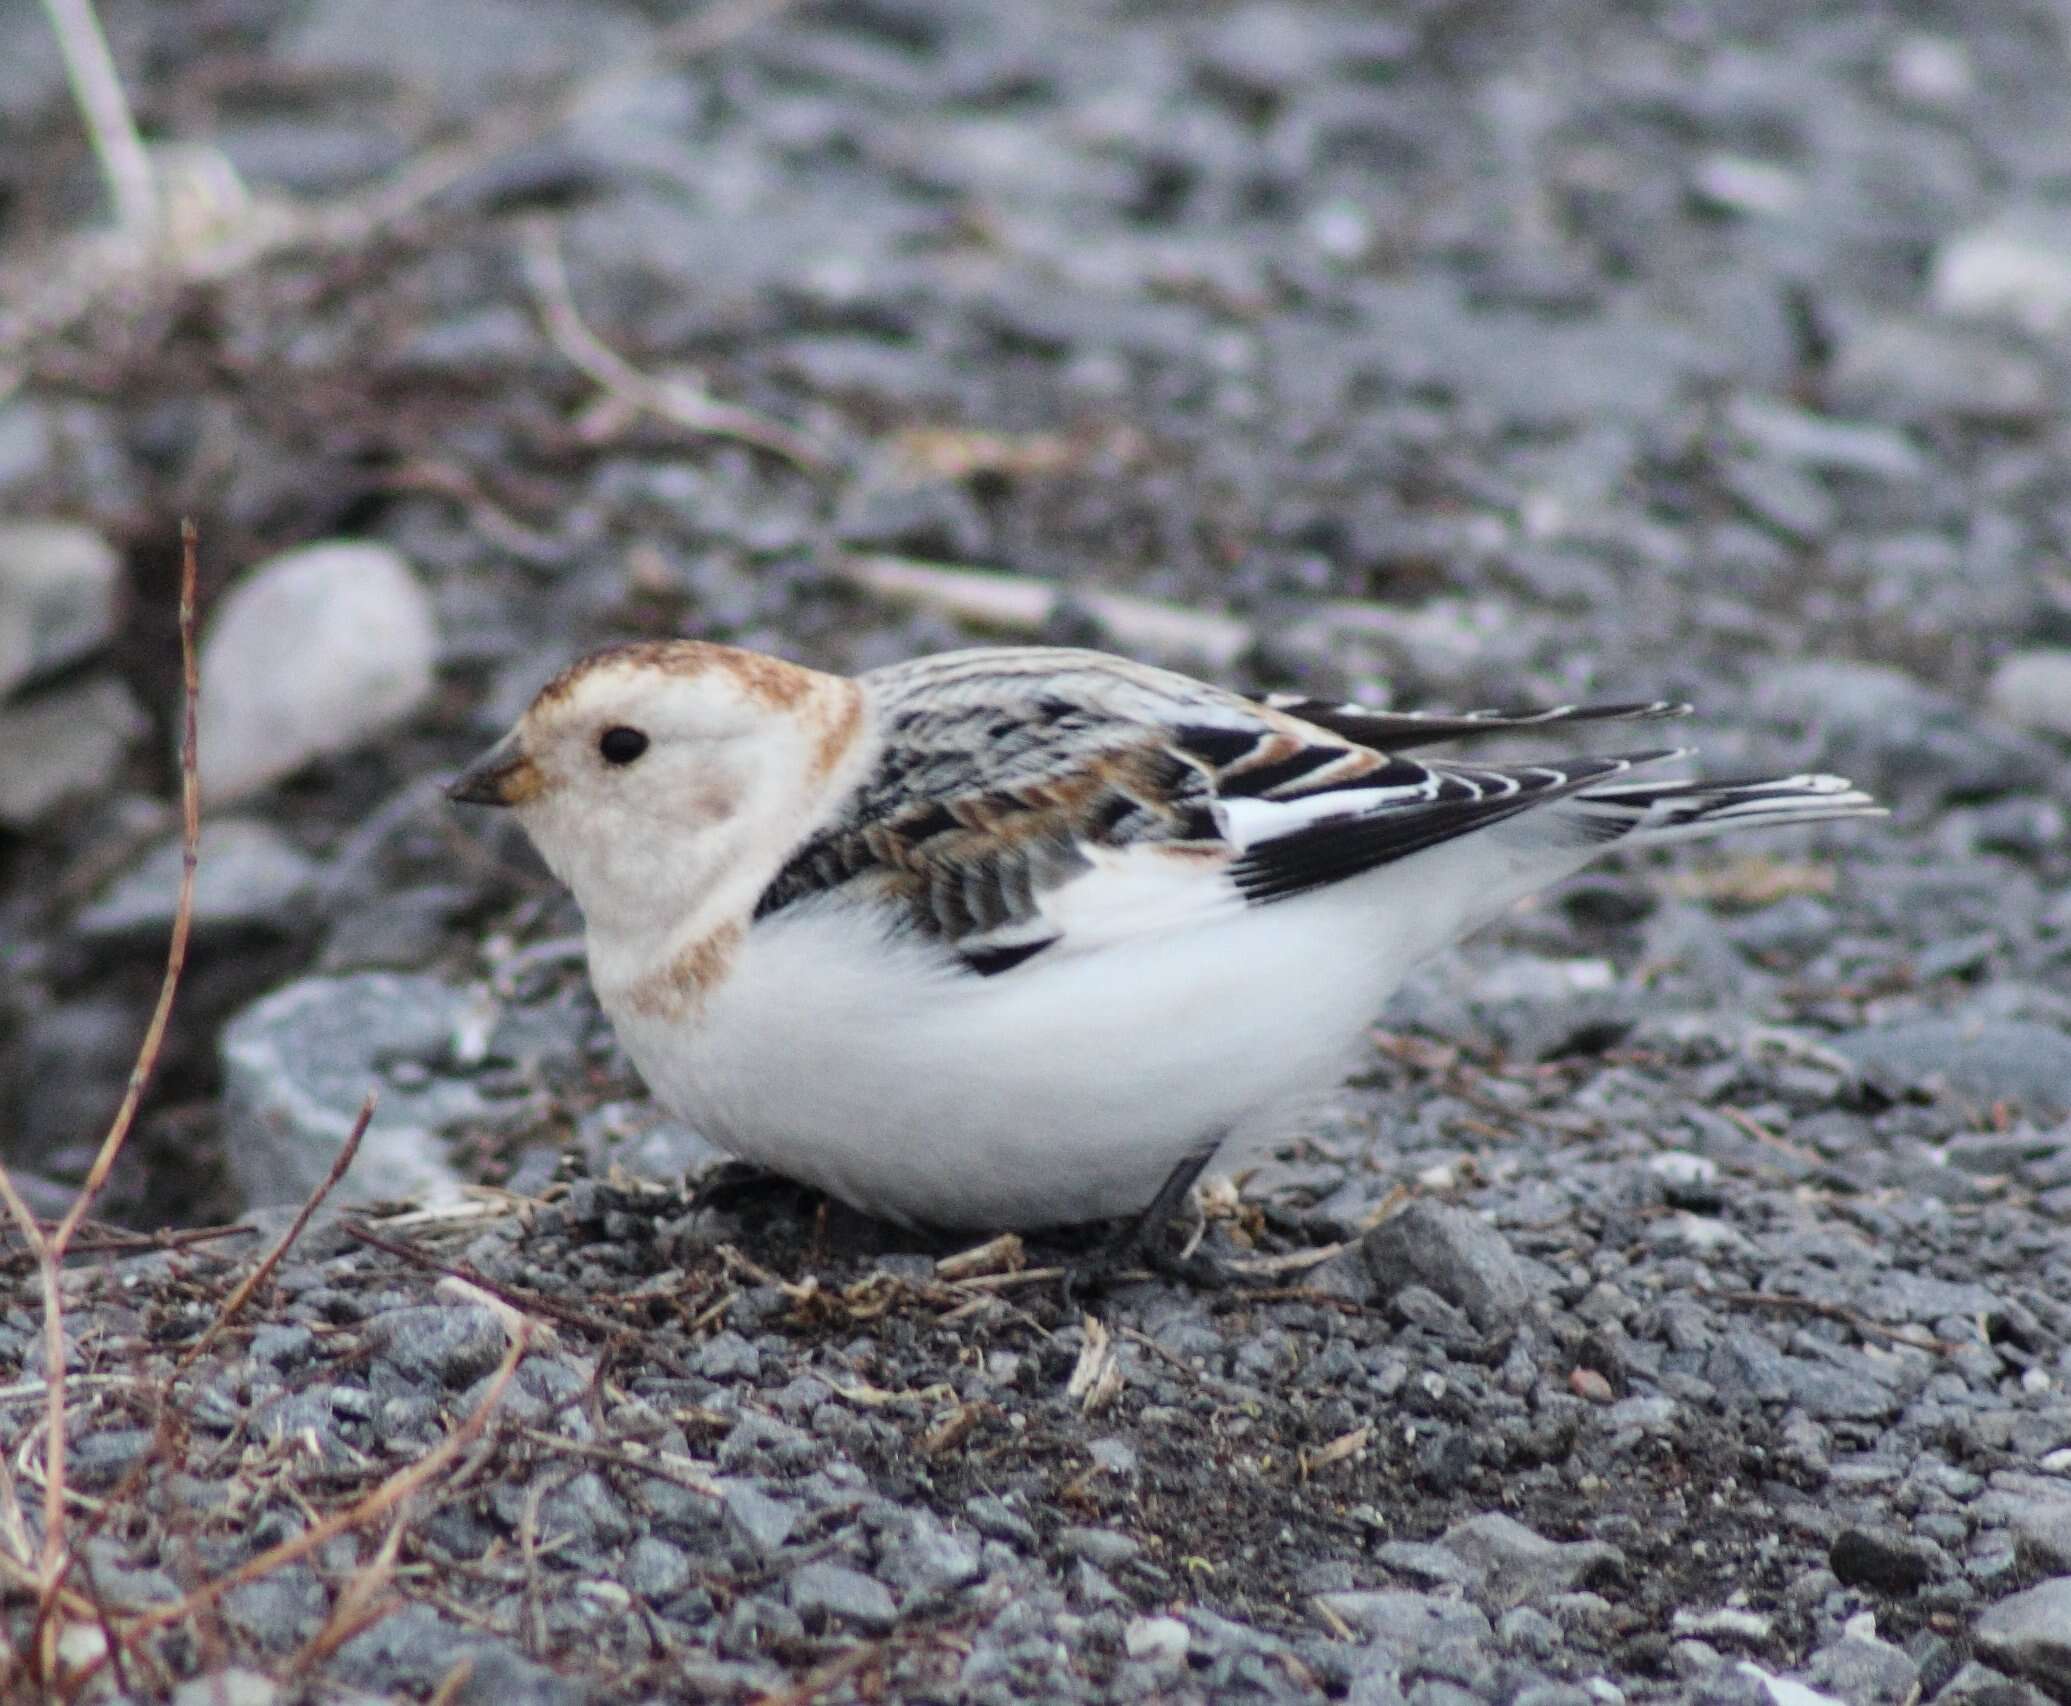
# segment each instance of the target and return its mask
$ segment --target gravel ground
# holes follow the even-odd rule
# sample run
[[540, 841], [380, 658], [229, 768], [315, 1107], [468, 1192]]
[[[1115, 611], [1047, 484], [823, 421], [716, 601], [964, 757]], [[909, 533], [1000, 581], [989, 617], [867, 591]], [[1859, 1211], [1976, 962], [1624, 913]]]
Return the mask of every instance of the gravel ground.
[[[161, 973], [175, 879], [176, 518], [203, 537], [205, 834], [194, 949], [156, 1083], [98, 1213], [145, 1231], [249, 1219], [215, 1238], [101, 1236], [67, 1291], [76, 1598], [30, 1637], [43, 1470], [41, 1311], [29, 1263], [0, 1250], [0, 1424], [19, 1508], [0, 1495], [0, 1616], [10, 1688], [179, 1701], [1118, 1700], [1997, 1702], [2071, 1700], [2071, 912], [2063, 776], [2070, 727], [2071, 21], [2060, 6], [1411, 3], [731, 5], [707, 15], [605, 0], [107, 0], [106, 25], [149, 136], [181, 140], [174, 239], [156, 274], [86, 237], [100, 189], [36, 9], [0, 15], [0, 1129], [13, 1180], [38, 1212], [63, 1212], [119, 1097]], [[1892, 819], [1614, 867], [1568, 885], [1420, 976], [1386, 1016], [1367, 1072], [1208, 1197], [1208, 1247], [1250, 1273], [1219, 1292], [1146, 1282], [1070, 1297], [1068, 1242], [957, 1253], [758, 1182], [693, 1202], [710, 1150], [653, 1118], [584, 991], [570, 907], [505, 827], [458, 819], [434, 789], [570, 654], [607, 638], [683, 631], [852, 669], [997, 633], [1097, 643], [1222, 677], [1421, 706], [1671, 694], [1694, 700], [1710, 769], [1835, 767], [1887, 799]], [[347, 1182], [252, 1300], [225, 1317], [229, 1290], [325, 1173], [367, 1089], [383, 1101]]]

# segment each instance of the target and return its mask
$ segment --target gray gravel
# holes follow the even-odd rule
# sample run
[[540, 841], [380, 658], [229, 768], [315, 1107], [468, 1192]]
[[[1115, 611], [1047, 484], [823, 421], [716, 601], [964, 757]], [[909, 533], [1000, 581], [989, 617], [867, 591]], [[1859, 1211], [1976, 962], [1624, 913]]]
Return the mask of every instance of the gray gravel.
[[[377, 1520], [233, 1590], [200, 1640], [159, 1640], [127, 1684], [138, 1699], [752, 1700], [1703, 1702], [2071, 1701], [2071, 862], [2066, 840], [2071, 84], [2063, 18], [2010, 2], [1940, 9], [1292, 4], [1004, 7], [959, 0], [787, 9], [684, 59], [663, 8], [606, 0], [257, 0], [230, 7], [103, 4], [150, 134], [218, 144], [255, 192], [339, 205], [449, 137], [599, 77], [567, 120], [497, 144], [432, 200], [348, 249], [297, 247], [172, 295], [106, 304], [6, 353], [20, 372], [0, 406], [0, 1149], [31, 1205], [61, 1213], [121, 1092], [160, 974], [172, 876], [173, 528], [198, 517], [209, 611], [276, 553], [341, 539], [378, 549], [429, 596], [410, 628], [436, 656], [348, 745], [326, 722], [208, 835], [196, 940], [159, 1075], [102, 1209], [134, 1227], [256, 1216], [228, 1239], [102, 1255], [73, 1302], [75, 1484], [123, 1508], [90, 1542], [92, 1591], [111, 1611], [170, 1603], [423, 1458], [484, 1401], [515, 1310], [548, 1325], [480, 1435], [406, 1515], [378, 1616], [333, 1627], [387, 1532]], [[1068, 1304], [1051, 1279], [936, 1272], [943, 1250], [763, 1184], [691, 1200], [712, 1150], [653, 1115], [586, 995], [575, 916], [507, 826], [458, 822], [433, 790], [562, 660], [603, 639], [681, 631], [853, 669], [1002, 632], [1109, 645], [1232, 680], [1427, 706], [1667, 694], [1693, 699], [1708, 767], [1843, 769], [1891, 803], [1891, 820], [1593, 873], [1420, 974], [1385, 1020], [1369, 1067], [1210, 1204], [1209, 1251], [1278, 1265], [1224, 1292], [1136, 1282]], [[39, 24], [0, 24], [0, 259], [44, 265], [92, 206], [91, 166]], [[534, 218], [552, 220], [580, 312], [626, 358], [761, 414], [815, 464], [608, 407], [545, 332], [522, 256]], [[434, 1208], [312, 1229], [231, 1331], [175, 1382], [170, 1367], [329, 1162], [368, 1088], [383, 1104], [340, 1202]], [[31, 1276], [1, 1255], [0, 1367], [42, 1368]], [[1021, 616], [975, 583], [914, 580], [912, 563], [1040, 576]], [[285, 727], [341, 679], [312, 670]], [[34, 1395], [4, 1409], [17, 1462]], [[0, 1571], [10, 1641], [27, 1602]]]

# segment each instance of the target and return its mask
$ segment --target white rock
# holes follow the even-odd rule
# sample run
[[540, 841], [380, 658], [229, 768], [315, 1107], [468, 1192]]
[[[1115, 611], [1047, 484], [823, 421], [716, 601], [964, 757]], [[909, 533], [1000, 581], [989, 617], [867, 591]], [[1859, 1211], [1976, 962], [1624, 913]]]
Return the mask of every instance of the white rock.
[[1135, 1617], [1124, 1631], [1124, 1648], [1130, 1658], [1174, 1665], [1184, 1660], [1190, 1648], [1190, 1632], [1182, 1621], [1171, 1616]]
[[0, 708], [0, 753], [7, 755], [0, 765], [0, 822], [19, 828], [31, 824], [67, 798], [106, 789], [130, 746], [148, 731], [148, 719], [123, 683], [111, 677], [96, 677], [11, 708]]
[[1843, 1706], [1836, 1697], [1811, 1688], [1793, 1679], [1768, 1672], [1751, 1661], [1741, 1661], [1737, 1667], [1740, 1673], [1752, 1677], [1763, 1686], [1774, 1706]]
[[294, 773], [312, 758], [353, 749], [405, 720], [431, 696], [438, 645], [436, 619], [430, 597], [401, 557], [382, 545], [340, 541], [308, 546], [276, 556], [256, 568], [222, 600], [202, 646], [199, 763], [204, 800], [218, 802], [245, 795]]
[[30, 522], [0, 525], [0, 693], [31, 676], [88, 653], [106, 641], [113, 629], [121, 563], [114, 549], [91, 529], [62, 522]]
[[1987, 701], [1998, 717], [2019, 726], [2071, 737], [2071, 649], [2038, 649], [2019, 653], [2005, 660], [1994, 673], [1987, 688]]
[[2048, 336], [2071, 328], [2071, 217], [2056, 211], [2018, 209], [1953, 237], [1934, 261], [1929, 292], [1934, 307], [1950, 315], [2006, 320], [2037, 336]]
[[1976, 69], [1964, 44], [1954, 37], [1924, 33], [1911, 33], [1901, 36], [1891, 49], [1886, 70], [1894, 93], [1924, 106], [1950, 108], [1960, 105], [1976, 90]]

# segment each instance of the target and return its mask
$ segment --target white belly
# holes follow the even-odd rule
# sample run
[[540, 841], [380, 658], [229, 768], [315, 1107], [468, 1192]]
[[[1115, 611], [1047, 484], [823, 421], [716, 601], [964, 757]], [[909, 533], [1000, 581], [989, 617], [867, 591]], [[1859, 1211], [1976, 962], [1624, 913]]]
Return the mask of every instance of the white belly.
[[1394, 957], [1348, 923], [1341, 893], [1335, 906], [1306, 901], [1234, 912], [1205, 928], [1074, 957], [1041, 955], [999, 977], [972, 977], [932, 943], [885, 939], [868, 916], [847, 907], [801, 907], [755, 925], [729, 975], [695, 1018], [670, 1021], [615, 1011], [620, 1039], [665, 1107], [727, 1150], [891, 1220], [973, 1228], [1053, 1226], [1140, 1210], [1186, 1157], [1340, 1077], [1393, 982], [1378, 974]]
[[1059, 945], [994, 978], [975, 977], [929, 941], [887, 937], [871, 913], [849, 904], [804, 903], [752, 927], [733, 966], [696, 1015], [670, 1020], [613, 1011], [622, 1040], [659, 1099], [679, 1117], [738, 1156], [812, 1184], [874, 1215], [944, 1227], [1019, 1228], [1123, 1215], [1144, 1208], [1181, 1161], [1338, 1080], [1405, 972], [1527, 891], [1587, 862], [1594, 850], [1525, 834], [1489, 833], [1411, 857], [1355, 880], [1266, 907], [1232, 906], [1189, 924], [1074, 953]]
[[885, 939], [869, 918], [848, 907], [799, 907], [755, 926], [730, 973], [695, 1018], [672, 1021], [614, 1013], [622, 1040], [659, 1099], [679, 1117], [737, 1155], [817, 1186], [865, 1211], [901, 1221], [961, 1227], [1028, 1227], [1119, 1215], [1143, 1208], [1181, 1160], [1297, 1096], [1330, 1085], [1343, 1070], [1385, 994], [1371, 940], [1347, 940], [1345, 909], [1298, 901], [1264, 911], [1246, 910], [1168, 939], [1073, 956], [1043, 954], [1000, 977], [976, 978], [926, 941]]

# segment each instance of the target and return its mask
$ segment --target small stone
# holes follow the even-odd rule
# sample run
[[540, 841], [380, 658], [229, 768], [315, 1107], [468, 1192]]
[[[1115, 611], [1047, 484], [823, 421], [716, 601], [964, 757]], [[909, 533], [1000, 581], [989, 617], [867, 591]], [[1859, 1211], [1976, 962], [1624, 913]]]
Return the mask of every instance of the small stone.
[[1462, 1310], [1485, 1333], [1526, 1313], [1531, 1295], [1522, 1264], [1498, 1231], [1468, 1211], [1433, 1201], [1415, 1201], [1367, 1234], [1362, 1243], [1365, 1262], [1383, 1297], [1392, 1297], [1410, 1285], [1421, 1285]]
[[190, 1679], [178, 1686], [171, 1693], [171, 1706], [272, 1706], [281, 1693], [276, 1683], [258, 1671], [236, 1667]]
[[1842, 1638], [1814, 1654], [1805, 1671], [1807, 1683], [1853, 1706], [1876, 1706], [1919, 1698], [1920, 1667], [1906, 1652], [1876, 1636], [1873, 1619], [1866, 1615], [1851, 1620]]
[[587, 1706], [595, 1698], [593, 1690], [576, 1680], [558, 1675], [555, 1671], [499, 1642], [481, 1642], [467, 1650], [468, 1670], [445, 1697], [455, 1706]]
[[1966, 326], [1894, 314], [1845, 321], [1839, 329], [1826, 392], [1836, 407], [1925, 422], [1947, 414], [1970, 420], [2016, 422], [2040, 419], [2053, 408], [2054, 389], [2043, 365], [2033, 354], [2014, 346], [2013, 336], [1988, 327]]
[[1059, 1531], [1056, 1541], [1061, 1550], [1106, 1569], [1116, 1569], [1130, 1562], [1140, 1555], [1142, 1548], [1134, 1539], [1108, 1529], [1085, 1527], [1068, 1527]]
[[1187, 1626], [1177, 1618], [1166, 1616], [1134, 1618], [1124, 1629], [1124, 1650], [1130, 1658], [1175, 1667], [1187, 1658], [1191, 1637]]
[[498, 1318], [489, 1309], [472, 1305], [424, 1305], [386, 1311], [366, 1323], [366, 1337], [373, 1356], [369, 1385], [377, 1395], [411, 1392], [426, 1388], [464, 1389], [496, 1368], [504, 1355], [508, 1338]]
[[1868, 1588], [1892, 1596], [1911, 1594], [1930, 1579], [1933, 1568], [1931, 1555], [1903, 1535], [1887, 1529], [1848, 1527], [1838, 1533], [1829, 1551], [1829, 1565], [1843, 1584]]
[[689, 1585], [692, 1574], [689, 1557], [680, 1547], [652, 1535], [644, 1535], [634, 1541], [628, 1550], [624, 1569], [625, 1587], [651, 1602], [666, 1600], [681, 1592]]
[[1452, 1641], [1487, 1642], [1494, 1632], [1486, 1616], [1473, 1605], [1424, 1593], [1394, 1590], [1366, 1590], [1319, 1595], [1317, 1603], [1346, 1626], [1406, 1655]]
[[[196, 933], [259, 928], [285, 936], [309, 923], [306, 902], [316, 881], [317, 865], [274, 829], [254, 819], [210, 819], [201, 830], [191, 920]], [[109, 886], [75, 918], [74, 928], [84, 940], [103, 941], [161, 933], [170, 928], [176, 911], [183, 855], [178, 839], [159, 844]]]
[[796, 1526], [797, 1512], [792, 1506], [745, 1482], [723, 1484], [722, 1508], [736, 1532], [758, 1553], [769, 1557], [781, 1548]]
[[1693, 168], [1691, 183], [1693, 194], [1703, 203], [1720, 211], [1753, 216], [1791, 214], [1803, 202], [1806, 191], [1805, 179], [1796, 171], [1764, 160], [1717, 151], [1700, 159]]
[[230, 590], [210, 620], [199, 658], [204, 691], [198, 711], [199, 766], [204, 799], [213, 804], [243, 796], [292, 774], [314, 758], [349, 750], [405, 721], [433, 691], [439, 636], [432, 602], [406, 561], [383, 545], [338, 541], [308, 546], [270, 558]]
[[121, 564], [114, 548], [90, 529], [63, 522], [23, 522], [0, 525], [0, 693], [100, 648], [113, 634]]
[[889, 1591], [875, 1579], [852, 1568], [824, 1561], [805, 1564], [790, 1576], [787, 1588], [789, 1603], [802, 1617], [838, 1620], [873, 1633], [885, 1633], [897, 1623], [897, 1607]]
[[1978, 1652], [1989, 1661], [2015, 1673], [2029, 1677], [2058, 1700], [2071, 1699], [2071, 1574], [2044, 1581], [1991, 1606], [1978, 1618], [1974, 1632]]
[[2025, 1503], [2014, 1513], [2012, 1526], [2017, 1553], [2025, 1565], [2039, 1571], [2071, 1571], [2071, 1500], [2052, 1500], [2044, 1502]]
[[2071, 1037], [2051, 1026], [2024, 1020], [1921, 1018], [1851, 1033], [1835, 1038], [1832, 1045], [1869, 1080], [1899, 1090], [1942, 1087], [1983, 1104], [2010, 1099], [2031, 1112], [2071, 1110]]
[[1595, 1541], [1564, 1543], [1550, 1542], [1502, 1512], [1489, 1512], [1448, 1528], [1441, 1544], [1477, 1570], [1481, 1578], [1479, 1597], [1497, 1611], [1571, 1590], [1623, 1564], [1623, 1555], [1612, 1545]]
[[1994, 713], [2012, 724], [2071, 738], [2071, 649], [2044, 648], [2018, 653], [2002, 662], [1993, 673], [1986, 690], [1987, 701]]
[[950, 1592], [979, 1579], [985, 1571], [975, 1545], [947, 1528], [933, 1513], [918, 1508], [904, 1513], [905, 1533], [885, 1536], [880, 1545], [879, 1574], [890, 1586], [924, 1595]]
[[115, 1485], [150, 1447], [153, 1435], [150, 1429], [129, 1428], [106, 1430], [86, 1435], [75, 1441], [68, 1463], [69, 1472], [75, 1484], [87, 1491], [104, 1491]]
[[1957, 36], [1911, 30], [1899, 36], [1890, 49], [1885, 69], [1893, 92], [1923, 106], [1947, 109], [1960, 105], [1975, 92], [1978, 74], [1967, 45]]
[[20, 705], [0, 706], [0, 750], [8, 756], [0, 768], [0, 824], [20, 828], [33, 824], [67, 799], [104, 792], [112, 783], [126, 751], [148, 732], [150, 722], [125, 685], [111, 677], [99, 677], [41, 694]]
[[2071, 326], [2071, 217], [2055, 208], [2018, 207], [1953, 237], [1934, 258], [1928, 289], [1935, 308], [1952, 316], [1999, 319], [2038, 337], [2054, 337]]
[[1767, 1615], [1735, 1607], [1718, 1607], [1702, 1611], [1688, 1608], [1674, 1612], [1671, 1622], [1672, 1631], [1678, 1635], [1691, 1635], [1716, 1640], [1733, 1640], [1753, 1645], [1768, 1641], [1773, 1631], [1773, 1622]]

